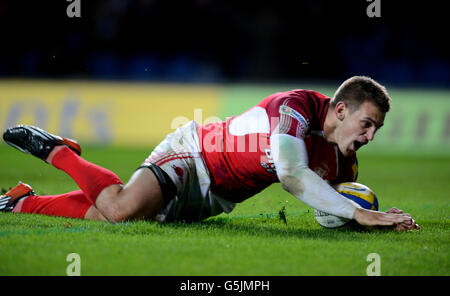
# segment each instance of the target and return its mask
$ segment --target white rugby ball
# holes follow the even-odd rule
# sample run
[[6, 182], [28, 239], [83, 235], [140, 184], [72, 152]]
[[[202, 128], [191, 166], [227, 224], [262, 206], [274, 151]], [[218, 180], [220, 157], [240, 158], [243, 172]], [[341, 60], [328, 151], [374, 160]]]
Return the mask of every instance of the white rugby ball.
[[[353, 202], [359, 205], [363, 208], [371, 210], [378, 210], [378, 201], [376, 196], [374, 192], [368, 187], [362, 184], [354, 182], [347, 182], [334, 185], [332, 187], [343, 196]], [[314, 211], [315, 217], [318, 223], [322, 226], [326, 228], [334, 228], [343, 227], [348, 225], [353, 221], [350, 219], [344, 218], [332, 215], [315, 209]]]

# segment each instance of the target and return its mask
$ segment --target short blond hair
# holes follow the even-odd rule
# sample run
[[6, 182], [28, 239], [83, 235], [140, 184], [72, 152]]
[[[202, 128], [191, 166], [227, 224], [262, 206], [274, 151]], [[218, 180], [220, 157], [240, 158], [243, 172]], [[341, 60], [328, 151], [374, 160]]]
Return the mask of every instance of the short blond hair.
[[356, 110], [363, 102], [369, 101], [373, 103], [384, 113], [388, 112], [390, 110], [391, 100], [386, 88], [371, 78], [366, 76], [353, 76], [342, 83], [335, 93], [333, 98], [330, 103], [333, 108], [339, 102], [343, 102], [347, 104], [352, 111]]

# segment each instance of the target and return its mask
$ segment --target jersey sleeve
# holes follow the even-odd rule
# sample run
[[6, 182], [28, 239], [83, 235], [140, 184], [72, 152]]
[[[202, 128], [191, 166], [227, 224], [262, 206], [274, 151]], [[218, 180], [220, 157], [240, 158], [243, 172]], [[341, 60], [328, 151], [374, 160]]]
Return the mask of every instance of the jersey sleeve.
[[306, 99], [297, 96], [281, 95], [270, 100], [265, 107], [267, 113], [269, 117], [271, 128], [271, 134], [287, 134], [299, 138], [304, 139], [310, 130], [310, 126], [312, 115], [312, 111], [307, 102]]

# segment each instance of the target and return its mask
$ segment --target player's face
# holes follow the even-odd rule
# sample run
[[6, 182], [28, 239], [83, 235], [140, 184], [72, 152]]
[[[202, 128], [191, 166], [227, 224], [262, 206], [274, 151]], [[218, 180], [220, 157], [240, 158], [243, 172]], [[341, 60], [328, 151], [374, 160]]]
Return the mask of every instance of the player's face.
[[361, 147], [374, 139], [375, 133], [384, 123], [385, 113], [381, 112], [375, 104], [367, 101], [361, 104], [358, 109], [357, 109], [352, 112], [348, 107], [343, 107], [342, 113], [343, 115], [340, 119], [340, 124], [336, 131], [336, 141], [339, 148], [344, 156], [351, 156]]

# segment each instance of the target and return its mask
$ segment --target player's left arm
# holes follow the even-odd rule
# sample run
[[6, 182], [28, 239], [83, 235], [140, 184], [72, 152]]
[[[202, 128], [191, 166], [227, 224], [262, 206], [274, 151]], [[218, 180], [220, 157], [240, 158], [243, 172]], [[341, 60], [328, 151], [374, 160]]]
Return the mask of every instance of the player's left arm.
[[315, 209], [341, 217], [353, 219], [354, 213], [359, 206], [355, 203], [343, 197], [337, 192], [325, 181], [308, 167], [308, 156], [305, 143], [303, 139], [284, 134], [274, 133], [270, 139], [272, 153], [278, 177], [284, 189], [291, 193], [297, 198]]
[[409, 214], [403, 214], [399, 209], [392, 209], [385, 213], [363, 209], [355, 203], [343, 197], [307, 166], [308, 160], [306, 151], [306, 147], [303, 139], [284, 134], [274, 134], [270, 137], [272, 154], [278, 177], [284, 189], [291, 193], [297, 198], [315, 209], [337, 216], [356, 220], [360, 225], [367, 226], [387, 226], [391, 227], [395, 230], [401, 231], [420, 228], [411, 217]]
[[269, 102], [266, 107], [266, 111], [270, 118], [279, 118], [278, 124], [272, 126], [272, 132], [270, 138], [270, 145], [277, 175], [284, 189], [291, 193], [297, 198], [315, 209], [342, 217], [352, 219], [355, 210], [359, 205], [345, 198], [338, 193], [324, 180], [309, 168], [308, 163], [308, 155], [304, 139], [309, 130], [318, 122], [312, 114], [317, 113], [319, 108], [310, 102], [306, 94], [300, 92], [296, 95], [281, 96]]

